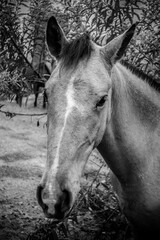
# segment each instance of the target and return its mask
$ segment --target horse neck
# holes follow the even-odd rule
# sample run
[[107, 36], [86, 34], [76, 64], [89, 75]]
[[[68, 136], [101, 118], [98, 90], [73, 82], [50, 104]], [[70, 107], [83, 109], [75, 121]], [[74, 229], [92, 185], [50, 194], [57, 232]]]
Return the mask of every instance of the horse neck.
[[[137, 178], [144, 173], [142, 173], [145, 167], [143, 159], [151, 151], [151, 147], [149, 144], [154, 145], [155, 134], [160, 128], [160, 109], [159, 105], [160, 99], [157, 92], [153, 89], [144, 81], [140, 79], [119, 63], [113, 68], [112, 75], [113, 86], [112, 99], [112, 111], [110, 123], [107, 125], [105, 134], [99, 147], [101, 153], [104, 158], [106, 157], [106, 161], [112, 170], [117, 176], [121, 183], [127, 183], [131, 180], [133, 184], [132, 177]], [[152, 151], [154, 151], [154, 146], [153, 147]], [[134, 175], [139, 175], [138, 177]]]
[[[160, 115], [160, 96], [159, 92], [149, 85], [149, 83], [145, 80], [140, 79], [139, 77], [134, 74], [128, 69], [119, 63], [118, 62], [113, 69], [113, 82], [114, 100], [112, 100], [118, 102], [118, 106], [116, 102], [116, 105], [121, 108], [116, 109], [116, 113], [121, 111], [123, 115], [129, 113], [134, 116], [142, 127], [146, 127], [150, 125], [153, 126], [157, 126], [156, 121], [159, 125]], [[125, 111], [124, 113], [122, 112]]]

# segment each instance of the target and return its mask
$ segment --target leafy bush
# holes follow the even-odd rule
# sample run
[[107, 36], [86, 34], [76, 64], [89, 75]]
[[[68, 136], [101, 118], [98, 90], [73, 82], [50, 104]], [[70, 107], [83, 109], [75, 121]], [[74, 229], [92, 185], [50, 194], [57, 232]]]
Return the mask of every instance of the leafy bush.
[[29, 90], [29, 85], [26, 80], [25, 77], [23, 77], [21, 73], [19, 73], [17, 69], [13, 70], [11, 74], [8, 70], [4, 70], [0, 72], [0, 96], [3, 97], [9, 98], [11, 101], [16, 95], [23, 96], [26, 92], [27, 94], [28, 88]]

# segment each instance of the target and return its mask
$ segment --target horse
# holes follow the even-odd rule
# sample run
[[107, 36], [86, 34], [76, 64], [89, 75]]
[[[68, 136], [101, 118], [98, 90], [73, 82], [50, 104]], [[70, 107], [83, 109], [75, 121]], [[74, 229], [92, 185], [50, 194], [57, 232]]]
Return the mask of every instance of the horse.
[[160, 239], [160, 103], [159, 86], [154, 80], [150, 79], [147, 75], [143, 74], [134, 67], [122, 60], [124, 53], [134, 34], [137, 23], [135, 23], [123, 33], [112, 40], [104, 46], [100, 46], [92, 41], [88, 33], [85, 33], [71, 41], [67, 40], [62, 29], [53, 15], [48, 21], [46, 32], [46, 41], [50, 52], [57, 60], [57, 65], [46, 84], [46, 92], [48, 99], [48, 124], [47, 159], [44, 172], [40, 183], [37, 188], [37, 199], [45, 214], [49, 218], [63, 219], [67, 217], [72, 208], [80, 188], [80, 181], [87, 161], [94, 148], [97, 148], [110, 168], [113, 174], [112, 178], [115, 190], [119, 198], [120, 204], [126, 217], [133, 227], [136, 239]]
[[[34, 107], [37, 107], [37, 104], [38, 96], [40, 92], [39, 88], [44, 88], [45, 86], [45, 82], [49, 79], [51, 72], [51, 71], [45, 62], [43, 62], [39, 64], [35, 67], [35, 69], [39, 75], [40, 75], [41, 79], [39, 79], [33, 82], [32, 80], [33, 86], [33, 91], [35, 95]], [[45, 93], [45, 92], [44, 90], [43, 97], [43, 108], [47, 107], [46, 106], [47, 97]]]
[[[28, 97], [30, 94], [30, 92], [33, 92], [35, 96], [34, 105], [34, 107], [37, 107], [37, 104], [38, 96], [40, 92], [40, 88], [42, 88], [44, 89], [46, 81], [49, 79], [51, 72], [55, 66], [55, 61], [53, 58], [51, 63], [44, 61], [46, 62], [42, 62], [34, 66], [34, 68], [32, 68], [29, 66], [25, 68], [24, 68], [23, 72], [24, 76], [29, 80], [27, 82], [29, 86], [29, 90]], [[47, 97], [44, 90], [43, 95], [43, 108], [45, 108], [46, 107]], [[23, 93], [22, 96], [20, 97], [23, 97]], [[28, 98], [27, 99], [28, 101]]]

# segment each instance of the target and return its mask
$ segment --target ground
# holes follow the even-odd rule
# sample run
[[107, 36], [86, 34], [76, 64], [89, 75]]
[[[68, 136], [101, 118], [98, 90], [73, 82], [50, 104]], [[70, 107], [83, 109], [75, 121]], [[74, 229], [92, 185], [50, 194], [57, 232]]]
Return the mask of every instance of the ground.
[[[34, 229], [37, 220], [43, 218], [44, 218], [42, 212], [38, 206], [36, 198], [36, 188], [40, 180], [46, 157], [46, 128], [45, 126], [46, 116], [39, 120], [41, 126], [37, 127], [37, 120], [41, 117], [16, 116], [10, 119], [10, 118], [1, 113], [0, 116], [0, 185], [0, 233], [0, 239], [15, 239], [26, 239], [27, 234]], [[14, 103], [8, 103], [7, 101], [6, 106], [1, 109], [5, 110], [6, 109], [11, 111], [18, 112], [32, 113], [34, 112], [39, 113], [45, 110], [40, 109], [26, 108], [21, 109]]]
[[[20, 240], [27, 239], [31, 240], [40, 239], [48, 239], [53, 240], [62, 239], [88, 239], [88, 235], [78, 238], [77, 231], [86, 232], [85, 225], [93, 219], [92, 213], [95, 207], [96, 213], [100, 211], [98, 204], [103, 206], [103, 196], [101, 196], [102, 191], [99, 189], [101, 178], [97, 185], [98, 175], [96, 171], [103, 171], [103, 176], [108, 174], [108, 169], [106, 166], [104, 171], [101, 166], [104, 165], [95, 151], [90, 159], [86, 169], [85, 176], [82, 181], [85, 186], [86, 179], [89, 179], [91, 183], [90, 188], [86, 190], [83, 199], [87, 208], [82, 207], [80, 211], [78, 207], [79, 203], [73, 213], [68, 226], [71, 227], [71, 234], [73, 231], [73, 225], [78, 224], [81, 228], [76, 227], [75, 232], [70, 238], [67, 237], [67, 231], [65, 226], [59, 223], [56, 226], [56, 231], [51, 230], [51, 221], [44, 218], [43, 212], [37, 203], [36, 196], [36, 189], [41, 178], [45, 163], [47, 150], [46, 145], [47, 134], [46, 133], [46, 116], [37, 117], [39, 116], [16, 116], [12, 118], [7, 117], [4, 113], [0, 113], [0, 240]], [[41, 100], [37, 109], [33, 108], [33, 100], [31, 96], [27, 107], [19, 107], [13, 102], [11, 103], [6, 101], [2, 103], [5, 104], [1, 109], [14, 112], [29, 113], [41, 113], [46, 111], [41, 108]], [[114, 212], [115, 213], [107, 211], [107, 218], [111, 218], [111, 215], [120, 214], [116, 206]], [[93, 191], [91, 192], [95, 183], [96, 181], [96, 192], [97, 196], [100, 196], [98, 200], [93, 197]], [[57, 231], [61, 228], [65, 238], [58, 238]], [[114, 239], [112, 238], [102, 238], [105, 233], [101, 228], [101, 239]], [[86, 200], [86, 193], [91, 195], [90, 199], [94, 200], [94, 201]], [[93, 223], [99, 235], [100, 231], [98, 227]], [[99, 239], [95, 236], [89, 239]], [[108, 187], [104, 184], [106, 190], [108, 191]], [[93, 232], [93, 227], [88, 231]], [[115, 226], [115, 216], [113, 221]], [[125, 225], [125, 230], [129, 225]], [[98, 202], [101, 197], [101, 203]], [[94, 174], [94, 178], [90, 177]], [[90, 205], [86, 204], [90, 201]], [[91, 181], [95, 179], [92, 183]], [[110, 237], [113, 233], [109, 235]]]

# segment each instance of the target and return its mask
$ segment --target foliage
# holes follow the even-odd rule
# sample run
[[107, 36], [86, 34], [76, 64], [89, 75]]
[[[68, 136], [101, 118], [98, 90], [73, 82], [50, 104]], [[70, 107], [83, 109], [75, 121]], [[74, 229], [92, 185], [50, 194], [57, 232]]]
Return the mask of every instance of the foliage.
[[1, 56], [0, 79], [0, 94], [1, 96], [5, 95], [7, 98], [12, 99], [17, 95], [21, 95], [25, 92], [24, 88], [27, 89], [28, 85], [24, 76], [22, 70], [24, 66], [24, 60], [23, 55], [18, 53], [17, 47], [22, 54], [24, 49], [23, 41], [23, 37], [21, 29], [20, 12], [21, 14], [21, 4], [25, 4], [25, 0], [18, 0], [12, 1], [2, 0], [0, 4], [2, 10], [0, 14], [1, 20], [0, 24], [1, 34], [1, 40], [0, 45]]
[[[42, 0], [38, 1], [34, 0], [31, 0], [29, 5], [28, 3], [28, 11], [27, 15], [23, 18], [23, 29], [24, 39], [25, 51], [25, 55], [30, 58], [31, 58], [31, 62], [35, 54], [39, 55], [41, 60], [41, 55], [44, 55], [45, 45], [45, 31], [46, 23], [48, 18], [48, 14], [49, 14], [52, 8], [49, 0]], [[44, 60], [43, 57], [42, 60]]]
[[[85, 31], [90, 32], [92, 39], [100, 45], [104, 45], [116, 36], [121, 33], [135, 21], [139, 21], [140, 22], [137, 28], [137, 35], [133, 40], [125, 56], [126, 59], [148, 74], [158, 79], [160, 74], [160, 52], [160, 28], [160, 4], [159, 0], [150, 0], [146, 2], [146, 0], [132, 0], [128, 1], [112, 0], [103, 1], [95, 0], [40, 0], [41, 1], [32, 0], [28, 1], [24, 0], [13, 0], [15, 1], [1, 0], [1, 6], [2, 10], [1, 15], [1, 21], [0, 25], [1, 31], [1, 64], [4, 69], [9, 69], [9, 71], [24, 67], [24, 59], [23, 55], [31, 62], [47, 60], [48, 61], [52, 61], [51, 60], [45, 46], [45, 29], [47, 20], [51, 14], [55, 15], [58, 19], [68, 38], [71, 39]], [[13, 43], [14, 42], [22, 54], [18, 52]], [[25, 8], [25, 12], [21, 10]]]
[[68, 7], [65, 8], [65, 12], [69, 13], [69, 22], [71, 31], [76, 31], [77, 27], [81, 31], [86, 30], [90, 32], [94, 41], [100, 44], [105, 44], [115, 37], [117, 35], [123, 31], [126, 27], [126, 25], [131, 24], [136, 20], [140, 20], [139, 9], [142, 4], [144, 4], [144, 0], [134, 1], [123, 1], [117, 0], [113, 1], [113, 0], [102, 1], [94, 0], [95, 1], [90, 0], [84, 1], [86, 0], [81, 0], [79, 1], [75, 1], [71, 6], [68, 2]]
[[18, 94], [22, 96], [28, 91], [25, 89], [29, 89], [29, 87], [28, 83], [24, 77], [22, 77], [21, 73], [16, 69], [12, 71], [12, 75], [10, 72], [11, 71], [5, 70], [0, 72], [0, 96], [3, 97], [5, 96], [7, 98], [11, 99], [11, 100]]
[[[42, 36], [37, 33], [43, 30], [43, 46], [45, 33], [44, 32], [45, 26], [42, 26], [41, 22], [44, 16], [44, 6], [47, 6], [49, 8], [47, 0], [39, 1], [38, 2], [33, 0], [29, 3], [25, 0], [15, 0], [11, 1], [5, 0], [1, 0], [1, 6], [2, 10], [1, 15], [2, 20], [0, 24], [1, 34], [1, 40], [0, 51], [1, 61], [0, 59], [1, 67], [1, 82], [0, 86], [2, 87], [0, 94], [4, 94], [6, 90], [6, 96], [9, 97], [12, 91], [12, 96], [18, 95], [22, 98], [22, 94], [31, 93], [31, 84], [29, 84], [30, 79], [28, 77], [25, 73], [28, 72], [34, 72], [30, 65], [36, 48], [36, 44], [40, 44], [35, 41]], [[4, 74], [6, 77], [10, 72], [10, 77], [7, 82], [7, 78], [4, 78]], [[35, 75], [32, 74], [32, 82], [35, 78], [35, 82], [36, 80]], [[17, 72], [20, 75], [17, 79]], [[2, 81], [2, 79], [6, 79], [6, 82]], [[12, 85], [10, 81], [14, 81]]]
[[129, 61], [135, 65], [147, 74], [153, 77], [158, 81], [160, 81], [160, 69], [160, 15], [160, 4], [159, 0], [154, 1], [150, 0], [151, 1], [147, 1], [146, 5], [142, 8], [142, 14], [141, 23], [139, 24], [138, 33], [139, 33], [134, 40], [131, 46], [130, 47], [126, 57]]
[[[113, 0], [102, 1], [94, 0], [84, 0], [74, 1], [58, 0], [63, 5], [64, 9], [64, 22], [60, 17], [59, 19], [65, 30], [69, 39], [72, 39], [75, 35], [80, 34], [85, 31], [91, 32], [92, 39], [96, 42], [101, 45], [105, 44], [125, 30], [134, 22], [137, 21], [139, 22], [137, 29], [137, 33], [135, 38], [133, 39], [125, 56], [128, 61], [146, 73], [158, 80], [160, 77], [160, 28], [160, 4], [159, 0], [148, 0], [150, 1], [142, 0], [123, 1], [117, 0]], [[68, 24], [66, 27], [66, 20]]]
[[4, 69], [8, 67], [10, 71], [11, 71], [17, 67], [21, 66], [23, 62], [23, 58], [17, 52], [13, 43], [13, 38], [18, 47], [23, 51], [24, 46], [23, 46], [21, 30], [21, 24], [19, 16], [20, 12], [20, 7], [23, 1], [24, 0], [17, 0], [13, 3], [12, 1], [2, 0], [0, 4], [1, 4], [1, 8], [2, 10], [0, 14], [1, 22], [0, 20], [1, 38], [1, 42], [0, 49], [1, 53], [3, 50], [3, 58], [1, 58], [1, 64]]

